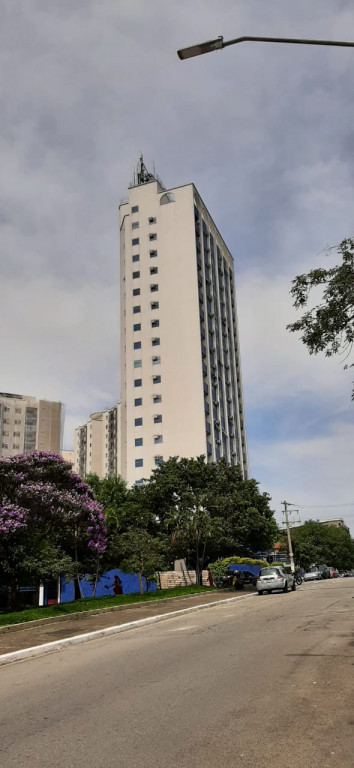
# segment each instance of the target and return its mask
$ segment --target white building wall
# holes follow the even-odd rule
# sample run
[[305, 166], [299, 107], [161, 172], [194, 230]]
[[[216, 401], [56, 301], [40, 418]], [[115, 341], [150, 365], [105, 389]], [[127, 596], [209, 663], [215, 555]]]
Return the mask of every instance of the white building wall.
[[93, 413], [88, 421], [83, 425], [75, 429], [74, 436], [74, 471], [82, 477], [90, 473], [97, 474], [100, 479], [119, 473], [120, 451], [120, 404], [105, 411]]
[[[233, 271], [233, 260], [205, 207], [192, 184], [165, 192], [156, 180], [129, 189], [129, 197], [120, 205], [121, 291], [121, 370], [122, 424], [121, 473], [130, 485], [149, 477], [159, 456], [165, 460], [174, 455], [189, 457], [207, 453], [205, 408], [209, 407], [209, 427], [211, 431], [209, 461], [218, 458], [217, 452], [232, 462], [236, 456], [247, 474], [247, 452], [244, 428], [241, 376], [237, 340], [237, 322], [235, 306], [231, 311], [232, 321], [227, 343], [230, 348], [236, 388], [236, 366], [238, 371], [239, 386], [234, 395], [234, 428], [238, 434], [234, 452], [216, 446], [214, 428], [213, 404], [208, 405], [211, 389], [211, 372], [208, 339], [205, 340], [206, 358], [203, 362], [201, 347], [200, 290], [205, 303], [207, 288], [205, 276], [197, 264], [195, 215], [194, 206], [196, 202], [219, 248], [225, 268]], [[154, 383], [153, 376], [161, 376], [161, 383]], [[161, 396], [161, 403], [153, 402], [156, 395]], [[216, 282], [213, 289], [216, 297], [219, 288]], [[162, 423], [155, 423], [155, 417], [162, 417]], [[158, 327], [151, 326], [154, 320], [160, 321]], [[210, 394], [204, 396], [205, 384]], [[214, 297], [215, 311], [219, 300]], [[154, 346], [153, 339], [159, 339], [159, 344]], [[140, 397], [143, 404], [134, 405]], [[140, 426], [135, 419], [143, 419]], [[155, 357], [161, 358], [155, 365]]]

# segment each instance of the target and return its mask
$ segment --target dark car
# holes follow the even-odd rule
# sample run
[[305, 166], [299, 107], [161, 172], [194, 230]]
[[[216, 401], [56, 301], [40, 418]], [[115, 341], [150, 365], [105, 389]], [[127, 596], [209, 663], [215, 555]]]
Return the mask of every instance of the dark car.
[[256, 584], [257, 577], [250, 572], [242, 570], [233, 569], [223, 576], [219, 577], [214, 577], [214, 581], [215, 585], [219, 588], [230, 588], [234, 587], [235, 590], [244, 589], [245, 584], [252, 584], [254, 587]]

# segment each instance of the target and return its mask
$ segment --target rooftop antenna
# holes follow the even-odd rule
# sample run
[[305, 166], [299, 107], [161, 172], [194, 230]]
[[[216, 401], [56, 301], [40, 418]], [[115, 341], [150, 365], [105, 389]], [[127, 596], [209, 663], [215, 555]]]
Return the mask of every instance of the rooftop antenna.
[[155, 176], [149, 173], [143, 161], [143, 156], [142, 152], [139, 152], [139, 159], [137, 165], [137, 185], [141, 185], [155, 180]]

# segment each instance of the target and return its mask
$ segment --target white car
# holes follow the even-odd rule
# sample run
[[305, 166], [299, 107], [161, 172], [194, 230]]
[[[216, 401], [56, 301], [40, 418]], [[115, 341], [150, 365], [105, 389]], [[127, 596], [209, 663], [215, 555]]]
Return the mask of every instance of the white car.
[[323, 577], [322, 576], [321, 572], [316, 568], [310, 568], [304, 575], [303, 580], [306, 581], [310, 581], [319, 580]]
[[281, 590], [287, 593], [290, 587], [292, 591], [296, 591], [296, 585], [294, 577], [291, 573], [287, 573], [279, 566], [273, 566], [275, 567], [261, 568], [256, 584], [257, 589], [260, 596], [265, 592], [271, 592], [277, 590]]

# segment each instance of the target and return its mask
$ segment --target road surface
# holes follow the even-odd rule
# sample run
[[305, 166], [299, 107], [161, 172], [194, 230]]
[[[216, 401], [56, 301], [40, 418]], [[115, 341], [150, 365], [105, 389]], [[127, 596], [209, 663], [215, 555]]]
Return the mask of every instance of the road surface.
[[354, 701], [353, 692], [354, 664], [354, 578], [302, 585], [295, 593], [268, 595], [204, 610], [120, 635], [56, 652], [48, 656], [16, 663], [0, 669], [0, 768], [167, 768], [235, 768], [261, 768], [276, 765], [294, 768], [352, 768], [354, 751]]

